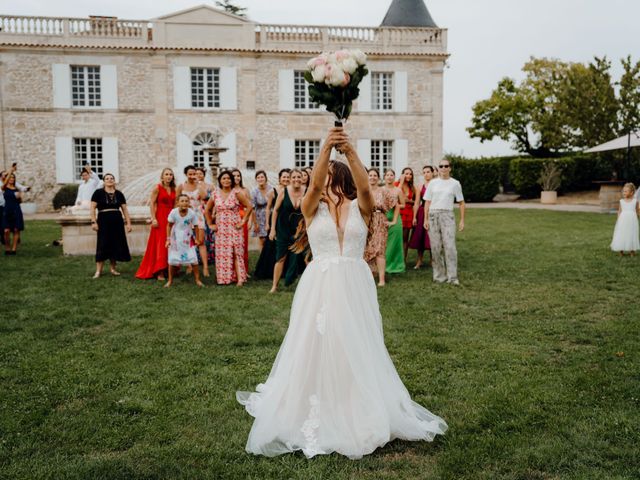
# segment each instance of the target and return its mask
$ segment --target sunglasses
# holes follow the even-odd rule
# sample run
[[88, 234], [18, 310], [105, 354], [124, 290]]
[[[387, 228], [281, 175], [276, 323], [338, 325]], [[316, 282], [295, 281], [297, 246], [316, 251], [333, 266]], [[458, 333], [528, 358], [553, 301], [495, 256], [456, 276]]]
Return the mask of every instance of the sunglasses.
[[450, 165], [439, 165], [439, 168], [450, 168]]

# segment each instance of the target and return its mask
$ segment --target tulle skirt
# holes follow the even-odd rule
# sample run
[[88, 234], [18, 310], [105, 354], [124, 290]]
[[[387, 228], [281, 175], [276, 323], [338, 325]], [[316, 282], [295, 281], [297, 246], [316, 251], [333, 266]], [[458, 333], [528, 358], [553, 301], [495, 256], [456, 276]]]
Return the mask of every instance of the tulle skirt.
[[635, 211], [622, 211], [618, 217], [615, 227], [613, 237], [611, 244], [611, 250], [618, 252], [627, 252], [640, 250], [639, 222]]
[[365, 260], [340, 257], [315, 259], [309, 264], [298, 285], [292, 305], [289, 327], [268, 379], [253, 392], [237, 392], [237, 399], [255, 419], [246, 446], [247, 452], [269, 456], [300, 450], [309, 458], [319, 454], [339, 453], [354, 459], [360, 458], [394, 439], [433, 441], [436, 434], [443, 434], [448, 427], [443, 420], [412, 400], [397, 373], [385, 346], [375, 284]]

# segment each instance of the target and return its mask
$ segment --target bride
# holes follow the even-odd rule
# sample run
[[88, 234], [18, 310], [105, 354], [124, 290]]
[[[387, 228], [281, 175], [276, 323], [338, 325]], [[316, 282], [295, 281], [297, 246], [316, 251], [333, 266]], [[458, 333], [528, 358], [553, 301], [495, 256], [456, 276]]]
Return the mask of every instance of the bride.
[[[247, 452], [269, 456], [300, 450], [308, 457], [336, 452], [356, 460], [395, 439], [432, 441], [436, 434], [443, 434], [448, 427], [443, 420], [413, 401], [399, 377], [385, 347], [375, 283], [363, 255], [368, 233], [367, 227], [374, 205], [369, 189], [367, 172], [342, 127], [330, 130], [314, 168], [310, 185], [301, 205], [307, 232], [295, 244], [298, 249], [306, 248], [307, 236], [313, 256], [299, 283], [292, 304], [289, 327], [268, 379], [253, 392], [236, 392], [237, 399], [255, 419], [246, 446]], [[349, 165], [328, 159], [334, 146], [345, 154]]]

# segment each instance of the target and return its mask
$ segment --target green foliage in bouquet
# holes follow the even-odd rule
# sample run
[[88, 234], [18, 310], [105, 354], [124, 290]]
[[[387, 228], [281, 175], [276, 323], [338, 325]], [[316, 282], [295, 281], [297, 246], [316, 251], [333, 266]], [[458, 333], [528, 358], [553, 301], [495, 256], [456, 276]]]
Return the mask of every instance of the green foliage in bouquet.
[[322, 82], [314, 82], [311, 71], [304, 71], [304, 78], [309, 84], [308, 89], [309, 95], [312, 101], [325, 106], [327, 111], [335, 114], [337, 118], [346, 120], [351, 114], [353, 101], [357, 99], [360, 92], [359, 85], [363, 78], [369, 73], [365, 65], [360, 65], [350, 77], [349, 83], [345, 86], [334, 87]]

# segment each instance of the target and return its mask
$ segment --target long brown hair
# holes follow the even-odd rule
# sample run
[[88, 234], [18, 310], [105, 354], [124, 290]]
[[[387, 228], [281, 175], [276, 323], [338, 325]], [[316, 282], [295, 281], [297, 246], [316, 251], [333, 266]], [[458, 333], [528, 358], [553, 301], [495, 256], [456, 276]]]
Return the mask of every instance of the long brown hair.
[[[326, 189], [331, 191], [339, 200], [335, 203], [336, 213], [336, 221], [339, 226], [340, 220], [340, 208], [345, 199], [354, 200], [357, 196], [357, 191], [352, 174], [348, 166], [341, 162], [329, 161], [328, 180]], [[295, 253], [301, 253], [308, 249], [309, 243], [307, 233], [305, 219], [301, 218], [296, 229], [295, 240], [293, 244], [288, 248]], [[324, 191], [320, 202], [331, 203], [329, 198]]]
[[175, 190], [176, 186], [175, 181], [175, 175], [172, 169], [167, 167], [165, 168], [163, 168], [163, 169], [160, 176], [161, 186], [163, 183], [163, 178], [164, 174], [166, 171], [170, 171], [172, 175], [172, 179], [170, 183], [169, 184], [169, 188], [170, 186], [171, 190]]

